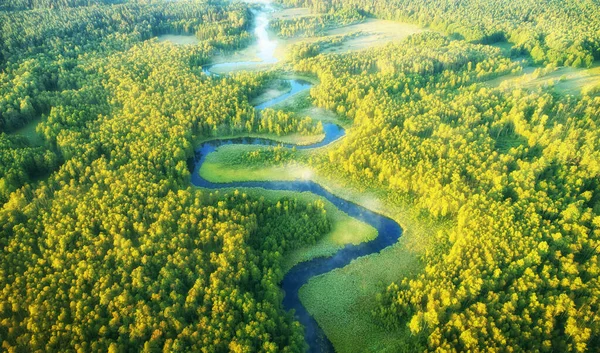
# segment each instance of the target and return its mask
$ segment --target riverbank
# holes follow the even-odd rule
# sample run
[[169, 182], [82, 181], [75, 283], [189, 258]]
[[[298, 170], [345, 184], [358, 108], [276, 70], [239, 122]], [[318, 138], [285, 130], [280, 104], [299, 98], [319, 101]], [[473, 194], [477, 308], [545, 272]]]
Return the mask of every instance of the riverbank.
[[[400, 205], [387, 199], [385, 190], [364, 190], [343, 180], [324, 176], [302, 164], [296, 163], [283, 166], [241, 166], [231, 161], [237, 159], [236, 154], [245, 153], [262, 147], [232, 145], [222, 147], [210, 154], [200, 170], [200, 175], [210, 181], [236, 181], [241, 182], [262, 180], [267, 181], [309, 179], [317, 183], [334, 195], [391, 218], [403, 227], [403, 235], [397, 243], [379, 253], [364, 256], [352, 261], [349, 265], [315, 277], [300, 289], [299, 296], [304, 306], [316, 320], [338, 352], [351, 352], [362, 351], [382, 351], [385, 346], [391, 352], [417, 344], [417, 338], [410, 335], [407, 329], [391, 330], [382, 328], [373, 319], [371, 313], [376, 307], [376, 295], [384, 291], [387, 284], [400, 281], [402, 278], [414, 276], [424, 269], [419, 259], [438, 230], [452, 225], [435, 223], [423, 216], [416, 213], [410, 205]], [[310, 260], [319, 254], [322, 249], [332, 249], [330, 243], [319, 247], [303, 249], [302, 260]], [[294, 258], [287, 261], [297, 261], [299, 255], [290, 255]], [[300, 153], [312, 153], [307, 150]]]
[[[306, 328], [305, 336], [311, 352], [323, 349], [350, 352], [400, 348], [405, 345], [415, 348], [416, 344], [405, 328], [396, 331], [384, 330], [374, 322], [371, 312], [376, 306], [375, 296], [385, 289], [386, 284], [414, 275], [423, 269], [419, 257], [430, 229], [426, 226], [421, 232], [413, 223], [418, 224], [407, 208], [399, 211], [379, 194], [351, 188], [342, 181], [325, 178], [298, 162], [282, 166], [243, 163], [242, 154], [268, 147], [261, 146], [265, 141], [221, 141], [214, 143], [205, 143], [198, 148], [192, 175], [192, 184], [213, 189], [224, 187], [244, 188], [253, 187], [274, 190], [310, 191], [331, 201], [331, 207], [328, 211], [333, 226], [332, 231], [314, 245], [287, 254], [283, 266], [286, 273], [281, 285], [285, 293], [284, 308], [295, 310], [297, 318]], [[318, 153], [318, 146], [330, 146], [345, 133], [336, 126], [339, 121], [335, 114], [312, 107], [306, 90], [291, 97], [276, 98], [273, 92], [262, 108], [268, 107], [297, 112], [312, 112], [329, 125], [338, 129], [335, 139], [331, 139], [332, 131], [327, 129], [323, 141], [302, 153]], [[279, 142], [295, 144], [299, 139], [295, 137], [276, 137]], [[402, 231], [399, 225], [406, 226], [408, 237], [398, 238]], [[323, 342], [321, 329], [334, 346]], [[230, 63], [220, 67], [232, 67], [240, 63]], [[344, 126], [351, 126], [351, 121], [343, 121]], [[347, 220], [352, 215], [353, 221]]]

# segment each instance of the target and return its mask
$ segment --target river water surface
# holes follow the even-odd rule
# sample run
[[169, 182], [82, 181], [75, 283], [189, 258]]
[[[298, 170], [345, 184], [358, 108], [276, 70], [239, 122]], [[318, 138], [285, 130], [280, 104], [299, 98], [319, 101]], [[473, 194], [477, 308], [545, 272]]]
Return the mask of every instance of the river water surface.
[[[400, 225], [391, 219], [334, 195], [318, 184], [308, 180], [286, 181], [265, 181], [218, 183], [207, 181], [200, 176], [199, 171], [207, 156], [221, 146], [231, 144], [241, 144], [261, 146], [280, 145], [280, 143], [271, 140], [258, 138], [240, 138], [234, 139], [215, 140], [203, 143], [196, 149], [194, 158], [190, 165], [193, 185], [209, 189], [230, 188], [258, 187], [270, 190], [285, 190], [301, 192], [308, 191], [324, 197], [345, 213], [376, 228], [379, 236], [371, 241], [357, 245], [347, 245], [331, 257], [318, 258], [298, 264], [285, 274], [281, 284], [284, 294], [283, 305], [286, 310], [294, 310], [297, 319], [305, 328], [305, 339], [309, 346], [309, 352], [334, 352], [333, 347], [317, 323], [310, 315], [300, 301], [298, 291], [311, 278], [345, 266], [356, 258], [377, 252], [396, 243], [402, 232]], [[258, 64], [273, 63], [277, 61], [273, 56], [277, 41], [270, 41], [267, 30], [269, 15], [274, 9], [267, 3], [262, 10], [255, 12], [255, 28], [254, 33], [259, 42], [260, 49], [258, 55], [262, 62], [237, 62], [218, 64], [211, 67], [226, 67], [232, 69], [250, 64]], [[325, 146], [343, 137], [345, 133], [344, 129], [335, 124], [328, 123], [323, 125], [326, 138], [317, 143], [305, 146], [296, 146], [288, 144], [281, 144], [285, 147], [295, 147], [299, 149], [311, 149]], [[310, 83], [300, 80], [288, 80], [291, 85], [291, 91], [256, 106], [258, 110], [267, 108], [311, 87]], [[210, 74], [207, 68], [206, 73]]]

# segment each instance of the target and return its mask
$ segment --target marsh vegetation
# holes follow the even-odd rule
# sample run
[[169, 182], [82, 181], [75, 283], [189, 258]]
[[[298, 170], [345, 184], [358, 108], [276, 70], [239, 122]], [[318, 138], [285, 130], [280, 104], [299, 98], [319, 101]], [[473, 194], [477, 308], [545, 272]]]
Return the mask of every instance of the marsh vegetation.
[[600, 269], [600, 78], [599, 5], [588, 1], [464, 1], [448, 7], [444, 1], [366, 0], [196, 1], [9, 1], [0, 4], [0, 343], [2, 351], [166, 351], [303, 352], [307, 350], [364, 351], [487, 351], [594, 352], [600, 345]]

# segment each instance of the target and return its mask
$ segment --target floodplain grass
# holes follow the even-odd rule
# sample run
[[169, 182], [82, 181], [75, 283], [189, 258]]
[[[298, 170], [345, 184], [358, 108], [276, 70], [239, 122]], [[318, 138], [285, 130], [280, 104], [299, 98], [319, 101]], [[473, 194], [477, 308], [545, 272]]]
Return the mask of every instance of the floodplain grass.
[[299, 296], [302, 303], [318, 323], [338, 353], [365, 352], [392, 352], [407, 351], [414, 352], [416, 338], [411, 336], [409, 331], [405, 326], [398, 329], [383, 328], [374, 318], [372, 312], [378, 308], [376, 298], [391, 282], [400, 280], [402, 276], [413, 275], [419, 272], [422, 265], [419, 264], [417, 255], [411, 252], [402, 241], [377, 253], [359, 258], [344, 267], [313, 278], [299, 290]]
[[167, 34], [157, 36], [158, 42], [168, 42], [172, 43], [176, 45], [195, 45], [199, 44], [199, 41], [197, 37], [193, 35], [187, 35]]
[[[438, 230], [453, 226], [449, 223], [432, 222], [428, 217], [417, 214], [409, 204], [403, 205], [389, 200], [385, 190], [366, 190], [343, 180], [323, 176], [298, 162], [282, 166], [272, 166], [256, 163], [249, 165], [239, 164], [240, 154], [255, 150], [257, 146], [239, 145], [235, 146], [224, 146], [209, 156], [199, 174], [211, 181], [287, 180], [309, 178], [323, 186], [327, 190], [338, 196], [396, 220], [403, 227], [403, 235], [397, 243], [377, 253], [355, 259], [347, 266], [313, 278], [300, 291], [300, 299], [307, 309], [315, 318], [333, 344], [337, 352], [395, 352], [410, 351], [421, 343], [422, 337], [413, 337], [405, 326], [395, 330], [380, 326], [372, 316], [372, 311], [377, 308], [375, 298], [392, 282], [398, 282], [407, 277], [415, 276], [424, 269], [420, 258]], [[283, 266], [286, 271], [301, 261], [334, 253], [343, 242], [360, 243], [374, 238], [376, 230], [363, 223], [359, 226], [351, 220], [343, 217], [335, 222], [331, 232], [314, 245], [287, 254]], [[300, 160], [320, 151], [297, 151]], [[335, 210], [327, 211], [335, 218]]]
[[435, 222], [426, 216], [418, 214], [410, 204], [397, 203], [387, 199], [387, 193], [383, 190], [372, 190], [359, 188], [344, 180], [321, 176], [316, 172], [314, 179], [334, 194], [392, 218], [402, 226], [403, 233], [398, 242], [380, 252], [355, 259], [348, 265], [313, 278], [301, 288], [299, 294], [301, 302], [318, 323], [339, 353], [362, 352], [412, 352], [421, 350], [422, 337], [412, 335], [406, 326], [395, 329], [381, 326], [373, 317], [372, 312], [377, 309], [376, 297], [392, 282], [400, 282], [403, 278], [416, 276], [423, 270], [424, 266], [420, 259], [439, 230], [452, 227], [450, 222]]
[[596, 86], [600, 86], [600, 64], [598, 62], [590, 68], [559, 67], [546, 70], [550, 72], [545, 73], [546, 69], [527, 65], [524, 66], [522, 72], [518, 74], [512, 74], [499, 77], [484, 83], [486, 87], [497, 87], [501, 89], [509, 90], [520, 89], [533, 90], [541, 88], [548, 88], [552, 87], [555, 92], [561, 94], [578, 95], [592, 87]]
[[251, 105], [256, 106], [276, 98], [291, 91], [291, 85], [287, 82], [281, 79], [275, 79], [270, 82], [264, 87], [264, 91], [262, 93], [250, 100]]
[[214, 152], [208, 155], [199, 172], [201, 177], [209, 181], [214, 182], [257, 181], [288, 181], [308, 178], [310, 174], [308, 169], [296, 163], [292, 163], [284, 165], [267, 165], [260, 163], [250, 163], [244, 160], [243, 156], [251, 151], [264, 150], [269, 148], [265, 146], [249, 145], [226, 145], [220, 147]]
[[[400, 22], [376, 19], [367, 19], [359, 23], [332, 28], [324, 32], [322, 36], [308, 37], [278, 38], [278, 46], [275, 52], [275, 57], [281, 60], [285, 60], [291, 46], [303, 42], [311, 43], [320, 40], [358, 33], [361, 34], [346, 39], [338, 46], [333, 46], [322, 51], [322, 53], [343, 53], [362, 50], [377, 46], [382, 46], [390, 42], [399, 41], [413, 34], [419, 33], [426, 30], [416, 25]], [[275, 36], [275, 32], [270, 34]]]
[[284, 9], [280, 9], [273, 13], [273, 19], [279, 19], [286, 20], [295, 19], [314, 16], [314, 15], [309, 8], [288, 8]]

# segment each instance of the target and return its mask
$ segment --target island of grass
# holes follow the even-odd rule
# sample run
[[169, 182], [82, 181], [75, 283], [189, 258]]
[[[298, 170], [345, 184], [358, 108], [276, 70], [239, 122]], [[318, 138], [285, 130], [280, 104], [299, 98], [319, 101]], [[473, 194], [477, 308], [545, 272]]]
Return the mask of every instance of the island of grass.
[[[300, 299], [309, 312], [317, 321], [338, 352], [372, 351], [376, 352], [385, 351], [389, 352], [410, 351], [421, 345], [421, 337], [411, 336], [407, 327], [395, 330], [380, 326], [373, 318], [372, 311], [378, 307], [373, 297], [385, 290], [386, 284], [419, 274], [423, 268], [419, 258], [426, 248], [429, 241], [439, 228], [450, 226], [433, 222], [426, 216], [415, 214], [410, 205], [401, 206], [389, 199], [384, 190], [364, 190], [341, 179], [337, 180], [322, 176], [302, 163], [313, 153], [321, 153], [313, 150], [293, 152], [296, 162], [282, 165], [272, 165], [261, 163], [248, 163], [244, 156], [249, 152], [268, 148], [248, 145], [227, 145], [219, 148], [208, 156], [200, 171], [201, 177], [214, 182], [287, 180], [310, 179], [318, 183], [333, 194], [394, 219], [401, 225], [404, 231], [398, 243], [378, 253], [356, 259], [347, 266], [313, 278], [299, 291]], [[356, 244], [375, 238], [374, 229], [359, 221], [348, 221], [348, 216], [334, 207], [330, 212], [333, 227], [332, 231], [313, 246], [297, 250], [287, 255], [283, 266], [286, 271], [296, 264], [319, 256], [332, 255], [346, 243]]]
[[199, 44], [199, 40], [195, 35], [175, 34], [165, 34], [157, 37], [158, 42], [166, 42], [171, 43], [177, 45], [195, 45]]
[[[214, 182], [254, 181], [287, 181], [310, 178], [310, 172], [307, 168], [303, 168], [290, 166], [269, 168], [261, 166], [254, 167], [240, 164], [238, 157], [248, 151], [256, 150], [257, 146], [245, 145], [227, 145], [208, 155], [200, 171], [200, 175], [207, 180]], [[374, 239], [377, 235], [377, 231], [371, 226], [349, 216], [335, 207], [328, 201], [321, 198], [325, 203], [332, 226], [331, 231], [315, 244], [306, 248], [298, 249], [287, 255], [283, 266], [285, 273], [298, 263], [318, 257], [330, 256], [348, 244], [356, 245]], [[310, 201], [320, 197], [310, 193], [276, 192], [264, 190], [265, 195], [270, 194], [281, 195], [289, 193]]]

